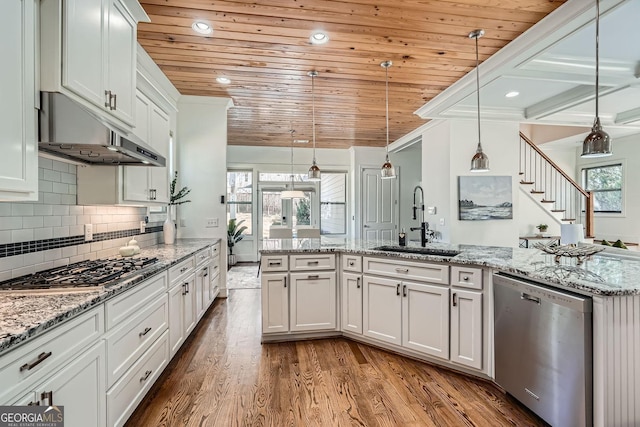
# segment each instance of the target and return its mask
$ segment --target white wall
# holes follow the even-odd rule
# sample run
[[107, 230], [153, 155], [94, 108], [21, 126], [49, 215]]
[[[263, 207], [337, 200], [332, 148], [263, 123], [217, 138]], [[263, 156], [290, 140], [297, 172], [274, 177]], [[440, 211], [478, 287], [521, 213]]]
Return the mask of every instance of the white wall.
[[[421, 216], [420, 209], [417, 213], [417, 220], [412, 220], [413, 194], [414, 188], [421, 183], [421, 154], [422, 150], [419, 142], [404, 149], [399, 152], [390, 154], [390, 159], [394, 167], [398, 167], [401, 172], [398, 174], [399, 194], [399, 230], [405, 229], [408, 239], [413, 240], [420, 241], [420, 235], [419, 231], [410, 231], [410, 227], [419, 227]], [[418, 194], [416, 203], [419, 208], [420, 200]], [[427, 220], [426, 210], [425, 212], [425, 220]]]
[[[182, 96], [179, 102], [177, 145], [179, 178], [178, 187], [186, 186], [192, 189], [189, 198], [193, 202], [179, 205], [177, 210], [178, 222], [178, 238], [219, 238], [226, 242], [226, 204], [220, 202], [220, 196], [226, 195], [226, 178], [227, 110], [230, 105], [230, 99], [192, 96]], [[219, 227], [206, 228], [207, 218], [217, 219]], [[227, 247], [225, 243], [220, 246], [223, 251], [221, 260], [226, 266], [226, 253]], [[221, 282], [226, 284], [226, 267], [221, 270]]]
[[[518, 243], [518, 207], [519, 201], [517, 184], [518, 170], [518, 125], [514, 123], [482, 121], [482, 146], [490, 161], [490, 171], [486, 175], [512, 177], [512, 200], [514, 212], [514, 220], [462, 221], [458, 220], [458, 176], [474, 176], [469, 170], [471, 158], [475, 152], [477, 144], [477, 122], [473, 120], [449, 120], [436, 122], [423, 132], [422, 169], [423, 185], [426, 190], [427, 205], [437, 207], [436, 221], [427, 221], [434, 223], [434, 228], [441, 233], [443, 241], [460, 244], [494, 245], [516, 247]], [[440, 219], [444, 219], [445, 225], [440, 225]]]

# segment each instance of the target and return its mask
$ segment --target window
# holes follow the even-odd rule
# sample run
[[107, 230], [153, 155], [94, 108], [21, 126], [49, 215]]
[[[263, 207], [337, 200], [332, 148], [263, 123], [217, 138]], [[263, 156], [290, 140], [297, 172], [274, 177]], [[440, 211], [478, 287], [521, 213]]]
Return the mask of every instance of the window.
[[622, 183], [623, 179], [622, 172], [622, 164], [615, 164], [613, 165], [602, 166], [587, 168], [583, 169], [583, 176], [586, 190], [594, 193], [594, 212], [609, 213], [622, 213]]
[[323, 172], [321, 176], [320, 215], [320, 222], [321, 234], [325, 235], [338, 234], [346, 234], [346, 173], [333, 173]]
[[245, 234], [249, 235], [253, 234], [252, 225], [252, 171], [227, 171], [227, 224], [229, 219], [235, 218], [238, 222], [244, 220], [243, 226], [247, 227]]

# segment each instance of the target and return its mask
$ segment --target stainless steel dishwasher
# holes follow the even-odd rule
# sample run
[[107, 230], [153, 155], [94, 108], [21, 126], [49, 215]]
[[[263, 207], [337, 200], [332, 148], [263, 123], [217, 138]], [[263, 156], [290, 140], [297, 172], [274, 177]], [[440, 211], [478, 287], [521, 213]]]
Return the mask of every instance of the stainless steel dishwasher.
[[591, 426], [593, 422], [592, 409], [592, 300], [588, 297], [551, 288], [535, 282], [498, 273], [493, 276], [494, 294], [495, 345], [495, 377], [496, 383], [551, 425], [556, 427]]

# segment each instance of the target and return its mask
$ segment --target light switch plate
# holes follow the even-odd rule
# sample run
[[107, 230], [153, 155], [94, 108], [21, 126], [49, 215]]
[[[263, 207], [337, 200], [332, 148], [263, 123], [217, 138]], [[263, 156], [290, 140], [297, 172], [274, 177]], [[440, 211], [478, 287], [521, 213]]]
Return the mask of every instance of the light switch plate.
[[219, 223], [218, 218], [208, 218], [206, 221], [206, 228], [214, 228], [219, 226]]
[[445, 224], [445, 218], [440, 218], [439, 223], [442, 226], [446, 225]]
[[85, 234], [85, 241], [89, 241], [93, 240], [93, 225], [91, 224], [85, 224], [84, 228]]
[[437, 211], [436, 207], [432, 206], [428, 206], [430, 207], [427, 207], [427, 213], [430, 215], [435, 215]]

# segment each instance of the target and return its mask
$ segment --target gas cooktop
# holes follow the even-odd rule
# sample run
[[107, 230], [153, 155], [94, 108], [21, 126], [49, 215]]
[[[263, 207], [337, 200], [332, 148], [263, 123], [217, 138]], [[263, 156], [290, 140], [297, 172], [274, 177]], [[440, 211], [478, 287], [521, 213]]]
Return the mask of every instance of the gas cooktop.
[[142, 257], [134, 258], [121, 258], [88, 260], [19, 277], [0, 282], [0, 291], [39, 291], [94, 290], [112, 284], [132, 272], [140, 270], [157, 262], [158, 258]]

